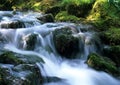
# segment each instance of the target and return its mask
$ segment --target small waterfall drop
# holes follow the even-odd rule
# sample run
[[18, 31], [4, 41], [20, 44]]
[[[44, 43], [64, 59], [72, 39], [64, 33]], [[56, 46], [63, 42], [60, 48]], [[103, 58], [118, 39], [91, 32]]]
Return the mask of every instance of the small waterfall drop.
[[[100, 71], [96, 71], [88, 67], [85, 63], [86, 60], [88, 55], [93, 52], [97, 52], [96, 53], [101, 49], [99, 47], [100, 43], [97, 38], [97, 37], [94, 32], [87, 30], [83, 32], [81, 28], [82, 26], [83, 25], [79, 25], [78, 33], [72, 36], [80, 37], [80, 44], [79, 49], [80, 47], [80, 53], [78, 53], [77, 57], [79, 58], [71, 60], [70, 60], [63, 58], [57, 52], [54, 45], [53, 40], [53, 36], [52, 31], [56, 30], [54, 29], [59, 29], [63, 27], [69, 26], [70, 27], [76, 27], [77, 29], [77, 25], [73, 23], [63, 23], [65, 22], [59, 23], [49, 23], [41, 24], [36, 18], [36, 17], [42, 15], [39, 13], [31, 13], [21, 14], [12, 15], [11, 13], [7, 12], [11, 17], [7, 17], [5, 15], [1, 15], [3, 16], [1, 20], [0, 25], [1, 27], [2, 21], [11, 20], [11, 18], [18, 18], [24, 22], [25, 27], [20, 28], [16, 29], [6, 28], [8, 29], [3, 28], [0, 30], [0, 34], [3, 40], [7, 42], [6, 43], [0, 42], [0, 44], [4, 43], [3, 48], [17, 53], [23, 54], [30, 55], [30, 54], [39, 56], [39, 57], [43, 58], [43, 59], [45, 63], [41, 65], [41, 64], [37, 62], [37, 64], [41, 70], [42, 76], [47, 77], [59, 78], [59, 80], [58, 81], [50, 82], [45, 82], [44, 85], [120, 85], [120, 80], [118, 80], [114, 78], [108, 74], [104, 72]], [[34, 43], [35, 45], [33, 50], [28, 50], [24, 49], [25, 45], [26, 45], [25, 36], [29, 35], [30, 34], [35, 34], [37, 42]], [[0, 14], [3, 14], [1, 11]]]

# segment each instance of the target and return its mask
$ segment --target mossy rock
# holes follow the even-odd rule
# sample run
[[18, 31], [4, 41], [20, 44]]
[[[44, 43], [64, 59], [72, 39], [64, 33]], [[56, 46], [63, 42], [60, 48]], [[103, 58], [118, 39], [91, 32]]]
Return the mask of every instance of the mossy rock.
[[45, 9], [45, 14], [50, 14], [50, 13], [54, 16], [56, 16], [58, 12], [59, 13], [61, 10], [61, 6], [54, 6], [52, 7], [51, 7], [46, 10]]
[[116, 76], [120, 76], [120, 72], [113, 61], [112, 62], [109, 58], [100, 56], [100, 55], [93, 53], [91, 53], [88, 57], [87, 62], [88, 66], [89, 66], [97, 70], [104, 71], [112, 75]]
[[79, 17], [85, 17], [87, 14], [88, 16], [88, 14], [92, 8], [92, 4], [87, 4], [89, 3], [79, 5], [75, 4], [70, 3], [72, 4], [67, 5], [66, 10], [68, 14], [73, 15]]
[[104, 48], [103, 53], [104, 51], [104, 55], [108, 57], [113, 61], [115, 62], [118, 67], [120, 67], [120, 45], [115, 45], [117, 46], [111, 46], [107, 48]]
[[15, 65], [22, 64], [34, 64], [38, 62], [41, 63], [45, 63], [43, 59], [36, 55], [31, 54], [27, 55], [25, 55], [13, 52], [9, 51], [4, 51], [0, 53], [0, 63], [5, 64], [11, 64]]
[[25, 46], [23, 46], [24, 49], [29, 50], [34, 50], [35, 49], [35, 45], [37, 42], [37, 37], [38, 35], [34, 33], [29, 33], [31, 34], [27, 34], [27, 35], [23, 37], [23, 40], [25, 43], [24, 42]]
[[111, 27], [113, 28], [108, 28], [110, 29], [106, 31], [101, 33], [100, 35], [101, 39], [102, 40], [104, 44], [111, 45], [120, 45], [120, 28]]
[[79, 50], [79, 39], [76, 37], [75, 37], [72, 35], [73, 33], [71, 29], [72, 28], [66, 27], [65, 28], [57, 29], [54, 31], [53, 32], [53, 38], [56, 50], [57, 50], [57, 52], [63, 56], [65, 56], [67, 58], [72, 58], [72, 55], [75, 55]]
[[[118, 12], [118, 10], [114, 5], [110, 4], [111, 3], [107, 1], [109, 0], [96, 0], [91, 11], [91, 12], [87, 18], [87, 20], [91, 20], [89, 21], [91, 22], [98, 28], [100, 29], [98, 30], [107, 30], [108, 27], [113, 26], [119, 27], [120, 25], [120, 16], [119, 18], [120, 12]], [[108, 1], [112, 1], [114, 0], [110, 0]], [[109, 9], [111, 10], [108, 10]]]
[[46, 14], [37, 18], [39, 20], [44, 23], [49, 22], [54, 22], [54, 16], [50, 13], [48, 14]]
[[81, 19], [73, 15], [68, 14], [66, 11], [62, 11], [60, 12], [55, 16], [55, 20], [58, 21], [67, 21], [76, 22], [80, 20]]
[[0, 84], [5, 85], [41, 85], [42, 83], [42, 77], [39, 69], [36, 65], [28, 64], [21, 64], [17, 66], [14, 67], [14, 66], [4, 64], [0, 64], [0, 73], [2, 80], [2, 82]]
[[11, 29], [24, 28], [25, 27], [24, 23], [22, 21], [16, 20], [17, 21], [13, 21], [9, 22], [11, 21], [5, 22], [3, 21], [0, 26], [2, 27], [0, 28], [13, 28]]
[[6, 52], [4, 52], [4, 53], [0, 55], [0, 63], [8, 64], [12, 64], [17, 65], [17, 64], [26, 63], [16, 57], [13, 52], [9, 51]]

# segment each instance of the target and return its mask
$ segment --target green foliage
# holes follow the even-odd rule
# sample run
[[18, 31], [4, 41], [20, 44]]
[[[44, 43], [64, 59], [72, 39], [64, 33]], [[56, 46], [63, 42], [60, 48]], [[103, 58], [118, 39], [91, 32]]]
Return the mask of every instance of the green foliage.
[[55, 16], [56, 21], [71, 21], [75, 22], [81, 20], [79, 18], [73, 15], [69, 15], [66, 11], [62, 11]]

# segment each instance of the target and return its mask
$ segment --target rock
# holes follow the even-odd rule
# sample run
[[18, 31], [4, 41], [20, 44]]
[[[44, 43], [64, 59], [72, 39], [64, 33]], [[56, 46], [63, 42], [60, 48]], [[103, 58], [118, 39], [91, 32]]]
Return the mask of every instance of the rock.
[[17, 65], [17, 64], [26, 63], [16, 57], [14, 53], [9, 51], [6, 52], [3, 52], [0, 56], [0, 63], [8, 64], [12, 64]]
[[0, 73], [2, 81], [0, 84], [5, 85], [41, 85], [42, 83], [42, 78], [39, 68], [38, 69], [37, 65], [27, 64], [21, 64], [17, 66], [13, 67], [15, 66], [11, 65], [1, 64], [0, 67]]
[[106, 56], [116, 63], [117, 66], [120, 67], [120, 45], [116, 45], [118, 46], [111, 46], [107, 48], [103, 48], [105, 49], [103, 51], [105, 56]]
[[23, 48], [27, 50], [34, 50], [35, 48], [35, 47], [37, 40], [37, 34], [31, 33], [29, 34], [28, 34], [25, 36], [23, 38], [24, 43]]
[[52, 14], [46, 14], [42, 16], [37, 18], [39, 20], [43, 22], [43, 23], [50, 22], [54, 22], [54, 18]]
[[71, 22], [76, 22], [80, 21], [80, 18], [77, 17], [73, 15], [68, 14], [66, 11], [62, 11], [60, 12], [55, 16], [55, 20], [58, 21], [62, 21], [66, 22], [70, 21]]
[[88, 57], [87, 62], [88, 66], [89, 66], [97, 70], [104, 71], [112, 75], [116, 76], [120, 76], [120, 72], [113, 61], [106, 57], [103, 57], [97, 54], [93, 53], [91, 53]]
[[72, 3], [70, 4], [66, 7], [66, 9], [68, 13], [68, 14], [77, 16], [78, 17], [85, 17], [89, 12], [92, 8], [92, 4], [86, 4], [88, 3], [79, 5], [73, 4]]
[[111, 45], [120, 45], [120, 28], [113, 28], [115, 27], [111, 28], [106, 31], [101, 33], [100, 36], [100, 37], [104, 44]]
[[65, 28], [57, 29], [53, 32], [53, 38], [56, 50], [57, 50], [57, 52], [63, 56], [65, 56], [67, 58], [72, 58], [72, 55], [75, 55], [79, 50], [79, 39], [76, 37], [75, 37], [72, 35], [73, 33], [72, 29], [69, 27], [63, 27]]
[[40, 63], [44, 63], [43, 59], [36, 55], [31, 54], [29, 55], [25, 55], [13, 52], [9, 51], [2, 51], [4, 52], [0, 52], [0, 63], [7, 64], [11, 64], [15, 65], [22, 64], [34, 64], [38, 62]]
[[11, 29], [21, 28], [25, 27], [24, 23], [18, 20], [16, 21], [7, 21], [9, 22], [3, 21], [1, 22], [0, 25], [1, 28], [13, 28]]
[[49, 13], [53, 14], [54, 17], [57, 13], [59, 13], [61, 9], [61, 7], [59, 6], [54, 6], [50, 8], [49, 7], [46, 11], [45, 9], [45, 14], [49, 14]]

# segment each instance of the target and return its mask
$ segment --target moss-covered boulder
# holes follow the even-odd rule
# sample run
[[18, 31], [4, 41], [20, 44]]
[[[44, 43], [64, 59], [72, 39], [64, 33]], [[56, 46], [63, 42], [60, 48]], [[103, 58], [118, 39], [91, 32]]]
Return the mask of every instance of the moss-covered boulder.
[[68, 14], [66, 11], [62, 11], [60, 12], [55, 16], [55, 20], [58, 21], [67, 21], [76, 22], [80, 20], [79, 18], [73, 15]]
[[65, 56], [67, 58], [72, 58], [72, 55], [75, 55], [79, 50], [79, 39], [76, 37], [75, 37], [72, 35], [73, 33], [72, 29], [69, 27], [63, 27], [65, 28], [57, 29], [54, 31], [53, 32], [53, 38], [56, 50], [57, 50], [57, 52], [63, 56]]
[[0, 56], [0, 63], [8, 64], [12, 64], [17, 65], [17, 64], [26, 63], [16, 57], [14, 53], [9, 51], [6, 52], [3, 52]]
[[42, 85], [42, 78], [39, 68], [38, 69], [37, 65], [27, 64], [21, 64], [17, 66], [14, 67], [13, 65], [0, 64], [0, 72], [1, 78], [2, 80], [0, 84], [3, 85]]
[[51, 7], [45, 10], [45, 14], [49, 14], [50, 13], [54, 16], [56, 16], [58, 12], [59, 13], [61, 11], [61, 7], [59, 6], [54, 6], [52, 7]]
[[67, 13], [71, 15], [74, 15], [78, 17], [86, 17], [84, 16], [88, 15], [89, 11], [92, 9], [92, 5], [87, 3], [85, 4], [79, 4], [81, 5], [74, 4], [70, 3], [72, 4], [69, 4], [66, 8]]
[[0, 52], [0, 63], [5, 64], [11, 64], [15, 65], [22, 64], [34, 64], [38, 62], [43, 63], [44, 63], [43, 59], [41, 58], [39, 58], [41, 57], [33, 54], [31, 54], [27, 55], [29, 54], [25, 55], [21, 54], [9, 51], [2, 51], [4, 52]]
[[[96, 0], [91, 11], [91, 12], [87, 18], [88, 21], [89, 19], [91, 23], [92, 21], [96, 27], [101, 28], [98, 30], [106, 30], [108, 27], [113, 26], [119, 27], [120, 25], [120, 16], [119, 18], [120, 12], [116, 6], [120, 6], [116, 4], [115, 1], [116, 0]], [[118, 4], [120, 1], [118, 0], [117, 0]], [[111, 10], [108, 10], [109, 9]]]
[[0, 23], [0, 27], [3, 28], [10, 28], [14, 29], [21, 28], [25, 27], [24, 23], [22, 21], [16, 20], [17, 21], [13, 20], [15, 21], [3, 21]]
[[104, 71], [111, 74], [115, 76], [120, 76], [120, 72], [113, 61], [112, 62], [109, 58], [100, 56], [100, 55], [93, 53], [89, 55], [87, 61], [88, 66], [89, 66], [97, 70]]
[[22, 37], [24, 38], [22, 38], [24, 42], [23, 47], [24, 49], [29, 50], [34, 50], [35, 48], [35, 46], [37, 42], [37, 37], [38, 35], [34, 33], [29, 33], [31, 34], [28, 34], [24, 36]]
[[44, 23], [49, 22], [54, 22], [54, 18], [52, 14], [46, 14], [44, 15], [36, 18], [39, 20]]
[[106, 56], [116, 63], [117, 66], [120, 67], [120, 45], [115, 45], [117, 46], [111, 46], [107, 48], [106, 49], [105, 47], [103, 51], [105, 56]]
[[120, 45], [120, 28], [111, 27], [113, 28], [108, 28], [110, 29], [106, 31], [101, 33], [100, 36], [103, 43], [109, 45]]

